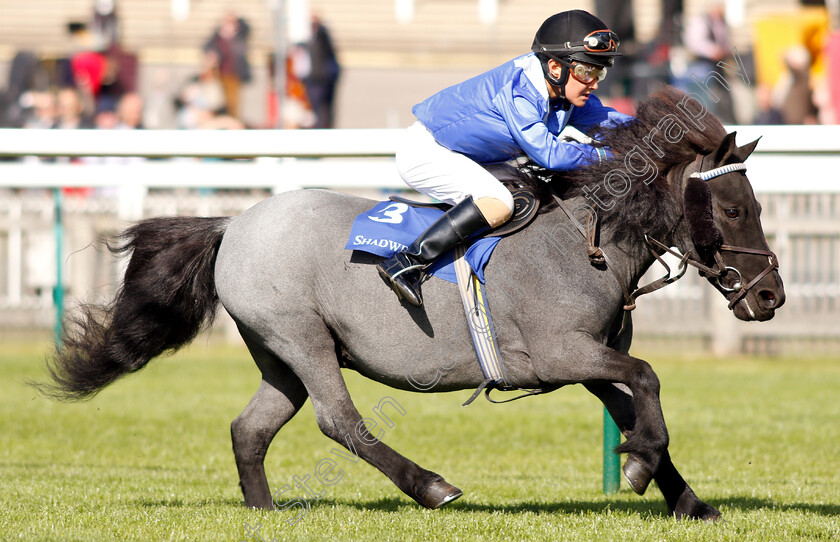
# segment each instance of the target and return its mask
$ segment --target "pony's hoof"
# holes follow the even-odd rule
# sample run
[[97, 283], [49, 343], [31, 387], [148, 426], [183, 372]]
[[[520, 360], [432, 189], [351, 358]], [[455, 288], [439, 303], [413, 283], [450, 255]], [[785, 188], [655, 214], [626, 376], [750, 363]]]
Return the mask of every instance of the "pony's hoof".
[[630, 454], [623, 468], [624, 475], [628, 483], [635, 493], [639, 495], [643, 495], [652, 479], [653, 475], [642, 464], [638, 459]]
[[722, 516], [719, 510], [712, 506], [707, 504], [699, 499], [689, 488], [681, 496], [673, 512], [676, 519], [687, 519], [700, 520], [710, 522], [716, 522], [721, 520]]
[[430, 485], [427, 489], [419, 502], [426, 508], [435, 509], [439, 508], [461, 497], [463, 493], [460, 489], [450, 484], [443, 480], [440, 480]]
[[702, 521], [714, 523], [722, 520], [722, 515], [720, 511], [714, 507], [710, 505], [703, 503], [703, 505], [696, 513], [692, 518], [702, 520]]

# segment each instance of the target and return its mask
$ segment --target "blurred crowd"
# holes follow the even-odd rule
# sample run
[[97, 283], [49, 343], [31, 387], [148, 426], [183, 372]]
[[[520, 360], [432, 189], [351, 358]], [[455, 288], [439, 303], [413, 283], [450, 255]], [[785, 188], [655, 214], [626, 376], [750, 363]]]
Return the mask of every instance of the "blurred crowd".
[[329, 128], [333, 126], [335, 89], [340, 69], [328, 30], [317, 17], [313, 17], [311, 39], [290, 47], [283, 81], [287, 91], [280, 101], [275, 91], [275, 68], [273, 55], [266, 59], [272, 80], [265, 96], [267, 113], [262, 121], [246, 122], [242, 114], [243, 88], [252, 81], [252, 69], [249, 60], [249, 23], [233, 12], [227, 13], [202, 46], [201, 60], [194, 74], [176, 82], [165, 69], [150, 73], [151, 80], [142, 93], [138, 84], [139, 65], [136, 53], [127, 50], [121, 45], [119, 20], [115, 0], [95, 0], [90, 21], [68, 23], [67, 28], [73, 46], [62, 58], [42, 58], [32, 51], [19, 51], [12, 60], [6, 90], [0, 89], [0, 127], [117, 129], [166, 128], [191, 129], [298, 128]]
[[731, 27], [727, 24], [724, 5], [718, 4], [701, 14], [684, 18], [680, 1], [663, 0], [663, 24], [656, 39], [646, 44], [635, 43], [632, 13], [622, 13], [622, 4], [605, 1], [597, 3], [614, 14], [601, 16], [618, 22], [616, 30], [621, 37], [624, 55], [599, 93], [621, 106], [625, 99], [624, 112], [632, 113], [632, 101], [644, 98], [659, 85], [668, 84], [701, 96], [709, 110], [727, 124], [839, 124], [836, 101], [840, 86], [840, 70], [837, 46], [840, 35], [830, 33], [828, 17], [824, 8], [805, 8], [783, 15], [767, 15], [751, 24], [754, 47], [735, 47]]
[[[43, 59], [33, 52], [20, 51], [11, 63], [7, 90], [0, 89], [0, 126], [35, 128], [155, 129], [329, 128], [334, 126], [334, 101], [340, 69], [329, 31], [318, 17], [312, 17], [310, 37], [289, 47], [279, 78], [273, 55], [265, 59], [269, 80], [264, 89], [265, 113], [259, 121], [243, 117], [243, 89], [253, 80], [249, 51], [250, 25], [234, 12], [226, 14], [201, 46], [202, 54], [193, 74], [177, 82], [166, 69], [143, 72], [150, 79], [140, 92], [138, 55], [122, 47], [116, 0], [93, 0], [93, 10], [88, 21], [67, 24], [73, 47], [61, 58]], [[632, 113], [632, 101], [644, 98], [660, 84], [672, 84], [689, 92], [700, 92], [705, 81], [708, 108], [728, 124], [789, 124], [838, 123], [831, 97], [838, 93], [838, 61], [820, 60], [821, 49], [812, 43], [791, 44], [769, 61], [755, 51], [734, 49], [722, 6], [716, 6], [700, 16], [682, 18], [681, 0], [663, 0], [663, 21], [657, 38], [649, 43], [636, 43], [631, 3], [596, 0], [596, 10], [604, 20], [614, 21], [625, 54], [601, 86], [599, 94], [617, 108]], [[762, 61], [781, 73], [770, 82], [757, 76]], [[745, 77], [739, 78], [732, 69], [721, 69], [721, 62], [744, 71]], [[282, 101], [277, 99], [277, 84], [285, 85]], [[725, 76], [711, 81], [706, 75], [716, 71]]]

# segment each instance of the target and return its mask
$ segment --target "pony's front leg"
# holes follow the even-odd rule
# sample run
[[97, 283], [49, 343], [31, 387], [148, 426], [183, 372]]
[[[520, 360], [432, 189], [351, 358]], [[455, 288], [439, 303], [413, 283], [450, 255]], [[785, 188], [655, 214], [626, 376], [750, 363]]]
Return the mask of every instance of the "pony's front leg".
[[[718, 510], [699, 499], [680, 474], [672, 462], [667, 448], [661, 456], [658, 468], [654, 475], [654, 479], [664, 496], [669, 512], [679, 519], [686, 518], [709, 520], [718, 520], [721, 515]], [[610, 383], [587, 383], [586, 388], [601, 400], [623, 434], [627, 435], [631, 434], [636, 424], [636, 417], [632, 397], [627, 387]]]
[[635, 417], [632, 424], [625, 427], [626, 441], [616, 451], [629, 454], [624, 467], [624, 472], [633, 490], [640, 495], [644, 493], [657, 470], [669, 443], [669, 439], [659, 400], [660, 382], [651, 366], [645, 361], [604, 346], [585, 334], [575, 334], [562, 342], [563, 352], [576, 352], [575, 356], [566, 357], [552, 372], [556, 371], [557, 384], [575, 382], [591, 385], [615, 383], [625, 384], [629, 391], [629, 398]]

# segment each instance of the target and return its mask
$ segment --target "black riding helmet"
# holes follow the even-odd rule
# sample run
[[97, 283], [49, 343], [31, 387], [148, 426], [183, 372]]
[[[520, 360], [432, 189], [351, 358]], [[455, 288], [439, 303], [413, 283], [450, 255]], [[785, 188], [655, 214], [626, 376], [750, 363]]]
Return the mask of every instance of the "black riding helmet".
[[[615, 56], [622, 56], [617, 51], [620, 42], [617, 34], [611, 31], [603, 21], [588, 12], [581, 10], [572, 10], [556, 14], [545, 20], [536, 33], [532, 47], [532, 51], [538, 54], [546, 78], [552, 85], [563, 88], [568, 80], [571, 61], [577, 61], [607, 68], [613, 66]], [[561, 77], [557, 79], [551, 75], [547, 65], [549, 58], [553, 58], [563, 66]]]

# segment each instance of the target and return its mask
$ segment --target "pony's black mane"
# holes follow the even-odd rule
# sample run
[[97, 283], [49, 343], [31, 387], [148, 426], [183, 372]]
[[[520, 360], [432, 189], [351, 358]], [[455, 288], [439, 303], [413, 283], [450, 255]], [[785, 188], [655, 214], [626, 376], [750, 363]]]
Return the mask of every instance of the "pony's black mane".
[[[616, 202], [609, 211], [598, 207], [594, 201], [588, 201], [597, 214], [602, 226], [614, 225], [614, 233], [621, 239], [646, 233], [659, 235], [667, 231], [679, 216], [683, 204], [675, 200], [667, 186], [667, 174], [672, 168], [692, 161], [698, 153], [708, 153], [715, 149], [726, 135], [723, 125], [710, 113], [698, 120], [703, 127], [699, 128], [679, 105], [687, 95], [672, 87], [665, 87], [637, 105], [635, 120], [623, 125], [607, 128], [598, 128], [590, 135], [613, 152], [613, 159], [572, 171], [551, 172], [529, 163], [519, 167], [531, 180], [524, 183], [534, 190], [546, 210], [553, 206], [552, 192], [564, 199], [585, 195], [584, 188], [595, 190], [604, 203]], [[647, 184], [627, 169], [623, 159], [634, 150], [641, 150], [658, 170], [658, 177]], [[608, 174], [614, 170], [623, 170], [631, 180], [630, 187], [624, 196], [616, 197], [609, 194], [603, 185]], [[666, 116], [675, 117], [686, 129], [682, 138], [674, 144], [665, 140], [664, 127], [656, 128]], [[662, 158], [642, 141], [646, 136], [651, 145], [664, 151]], [[635, 167], [641, 168], [642, 160], [636, 160]], [[698, 104], [694, 100], [692, 111], [698, 110]]]

